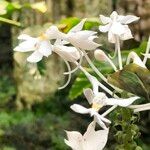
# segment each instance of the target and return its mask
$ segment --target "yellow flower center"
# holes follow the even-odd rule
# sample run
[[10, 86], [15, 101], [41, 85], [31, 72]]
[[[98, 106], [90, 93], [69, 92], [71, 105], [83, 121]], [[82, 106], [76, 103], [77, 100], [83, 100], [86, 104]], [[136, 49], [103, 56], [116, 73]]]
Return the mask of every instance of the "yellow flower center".
[[39, 37], [40, 40], [47, 40], [48, 38], [43, 32]]
[[93, 109], [97, 111], [99, 111], [99, 109], [103, 106], [97, 103], [93, 103], [92, 106]]

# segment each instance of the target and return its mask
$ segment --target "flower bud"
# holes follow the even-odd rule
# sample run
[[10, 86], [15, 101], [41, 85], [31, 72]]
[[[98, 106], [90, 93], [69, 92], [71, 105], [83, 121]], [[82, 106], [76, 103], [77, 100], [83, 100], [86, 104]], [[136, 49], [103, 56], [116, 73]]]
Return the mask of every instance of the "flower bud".
[[107, 56], [106, 55], [102, 50], [98, 49], [99, 50], [95, 50], [94, 55], [96, 59], [96, 60], [101, 61], [107, 61]]

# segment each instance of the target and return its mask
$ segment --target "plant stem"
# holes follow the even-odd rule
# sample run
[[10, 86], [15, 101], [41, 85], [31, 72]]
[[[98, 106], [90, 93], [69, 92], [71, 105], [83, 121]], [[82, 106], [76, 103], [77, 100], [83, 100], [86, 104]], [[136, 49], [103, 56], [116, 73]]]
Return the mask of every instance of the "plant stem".
[[100, 78], [104, 81], [110, 86], [114, 89], [119, 92], [121, 92], [121, 89], [120, 89], [116, 87], [115, 87], [109, 83], [108, 83], [107, 79], [95, 66], [92, 62], [89, 57], [85, 51], [86, 50], [82, 50], [87, 61], [91, 67]]
[[147, 60], [147, 56], [146, 55], [149, 54], [150, 48], [150, 35], [148, 41], [148, 42], [146, 50], [144, 59], [143, 58], [143, 63], [146, 64]]
[[121, 54], [120, 45], [119, 37], [117, 35], [116, 38], [115, 49], [117, 49], [118, 55], [118, 59], [119, 69], [122, 70], [123, 69], [122, 64], [122, 58]]
[[[109, 94], [112, 95], [113, 95], [113, 92], [101, 83], [97, 80], [99, 87], [100, 87]], [[91, 76], [92, 77], [96, 78], [90, 74], [81, 66], [79, 67], [81, 71], [85, 74], [89, 81], [91, 80]], [[74, 63], [77, 65], [78, 65], [78, 62]], [[116, 95], [114, 95], [114, 97], [119, 97]]]
[[102, 116], [105, 117], [107, 115], [116, 108], [117, 108], [117, 105], [115, 105], [113, 106], [103, 113]]

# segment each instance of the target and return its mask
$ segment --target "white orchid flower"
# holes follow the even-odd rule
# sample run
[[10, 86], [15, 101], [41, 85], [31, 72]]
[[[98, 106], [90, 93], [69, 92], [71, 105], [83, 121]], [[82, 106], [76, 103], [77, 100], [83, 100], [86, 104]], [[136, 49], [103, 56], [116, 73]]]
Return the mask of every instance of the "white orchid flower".
[[128, 65], [132, 59], [133, 63], [134, 63], [144, 68], [147, 68], [139, 56], [133, 51], [129, 53], [126, 64]]
[[28, 62], [35, 63], [40, 61], [43, 57], [44, 56], [49, 57], [47, 56], [51, 55], [52, 51], [52, 46], [49, 40], [48, 41], [48, 37], [44, 34], [43, 34], [37, 38], [32, 37], [26, 34], [23, 34], [19, 36], [18, 39], [24, 41], [22, 42], [14, 49], [15, 51], [24, 52], [34, 51], [27, 59]]
[[76, 63], [80, 58], [81, 60], [81, 56], [79, 52], [75, 47], [71, 46], [64, 46], [64, 41], [60, 39], [57, 39], [54, 44], [52, 49], [53, 51], [54, 52], [58, 54], [65, 62], [67, 66], [68, 70], [68, 72], [63, 73], [66, 75], [68, 75], [68, 79], [66, 83], [62, 86], [58, 88], [61, 89], [63, 89], [70, 83], [71, 77], [72, 72], [75, 72], [78, 68], [77, 66], [75, 69], [71, 70], [71, 68], [69, 62]]
[[59, 31], [58, 27], [53, 25], [51, 26], [46, 30], [45, 34], [48, 38], [48, 39], [52, 40], [50, 39], [66, 39], [66, 34], [61, 32], [62, 31]]
[[115, 11], [113, 11], [111, 15], [109, 16], [111, 17], [106, 17], [102, 15], [100, 15], [100, 19], [104, 25], [105, 26], [100, 26], [99, 29], [101, 32], [108, 32], [108, 38], [109, 42], [114, 43], [116, 43], [116, 36], [115, 38], [116, 34], [121, 40], [125, 40], [133, 38], [133, 37], [129, 28], [128, 25], [129, 24], [132, 22], [139, 20], [139, 17], [138, 17], [131, 15], [126, 15], [128, 16], [117, 15], [119, 14]]
[[90, 108], [86, 108], [78, 104], [72, 104], [70, 108], [74, 111], [81, 114], [90, 114], [92, 118], [93, 116], [94, 118], [94, 119], [103, 129], [107, 129], [106, 125], [104, 124], [106, 123], [110, 124], [111, 122], [111, 121], [105, 118], [98, 113], [99, 109], [99, 106], [98, 105], [94, 105]]
[[68, 140], [64, 140], [66, 144], [74, 150], [102, 150], [105, 146], [107, 142], [109, 130], [108, 129], [106, 130], [101, 130], [95, 131], [95, 122], [91, 122], [93, 123], [90, 123], [88, 127], [86, 132], [85, 132], [83, 136], [80, 132], [74, 131], [66, 131]]
[[68, 34], [68, 41], [73, 45], [78, 48], [86, 50], [91, 50], [95, 49], [100, 46], [100, 45], [94, 42], [93, 40], [98, 37], [96, 35], [97, 32], [92, 31], [88, 31], [84, 30], [85, 31], [81, 31], [74, 33], [72, 33]]
[[101, 92], [94, 93], [90, 88], [88, 88], [84, 90], [84, 94], [90, 105], [91, 103], [92, 107], [96, 107], [100, 109], [102, 107], [108, 105], [117, 105], [122, 107], [126, 107], [130, 105], [136, 100], [140, 97], [136, 97], [138, 96], [122, 99], [124, 98], [108, 98], [105, 93]]
[[63, 45], [63, 41], [61, 40], [56, 40], [56, 41], [53, 47], [53, 51], [63, 58], [65, 60], [71, 62], [75, 62], [79, 60], [80, 58], [80, 53], [79, 52], [75, 47], [71, 46], [65, 46]]
[[95, 49], [99, 46], [101, 46], [93, 41], [96, 37], [97, 38], [96, 34], [97, 32], [87, 30], [81, 31], [86, 20], [87, 19], [83, 19], [82, 21], [70, 30], [67, 34], [67, 41], [71, 43], [71, 44], [77, 48], [80, 48], [86, 50], [91, 50]]

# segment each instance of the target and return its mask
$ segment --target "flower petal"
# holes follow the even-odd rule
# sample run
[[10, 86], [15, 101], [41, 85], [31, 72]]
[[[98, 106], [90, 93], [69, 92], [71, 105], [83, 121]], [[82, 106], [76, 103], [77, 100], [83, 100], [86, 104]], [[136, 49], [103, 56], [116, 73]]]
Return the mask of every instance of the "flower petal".
[[66, 39], [66, 34], [63, 33], [59, 31], [58, 27], [56, 26], [50, 26], [52, 27], [48, 27], [50, 28], [46, 30], [45, 35], [50, 39]]
[[126, 107], [132, 104], [135, 100], [139, 99], [139, 97], [129, 97], [131, 98], [124, 99], [120, 99], [110, 98], [106, 100], [107, 105], [116, 105], [124, 107]]
[[99, 125], [105, 130], [107, 130], [108, 129], [105, 124], [101, 119], [99, 116], [101, 115], [94, 115], [94, 118]]
[[105, 32], [104, 33], [109, 31], [111, 25], [109, 24], [103, 26], [101, 25], [100, 24], [99, 29], [101, 32]]
[[66, 131], [68, 139], [67, 141], [65, 138], [65, 143], [69, 146], [74, 150], [82, 150], [83, 137], [82, 137], [81, 133], [74, 131]]
[[69, 31], [69, 33], [72, 32], [76, 32], [81, 31], [86, 21], [86, 17], [85, 19], [81, 20], [81, 22], [80, 22]]
[[89, 88], [85, 89], [84, 88], [83, 92], [85, 96], [89, 103], [90, 104], [94, 103], [93, 102], [94, 96], [93, 91]]
[[117, 20], [121, 23], [124, 24], [130, 24], [132, 22], [137, 21], [141, 18], [133, 15], [131, 15], [123, 16], [119, 15]]
[[150, 58], [150, 54], [143, 54], [145, 57]]
[[43, 55], [38, 51], [34, 51], [27, 59], [28, 62], [35, 63], [39, 62], [43, 57]]
[[78, 48], [80, 48], [86, 50], [91, 50], [96, 49], [99, 45], [100, 47], [100, 45], [94, 42], [93, 43], [93, 39], [97, 36], [95, 36], [96, 32], [90, 31], [80, 31], [76, 33], [72, 33], [68, 34], [68, 41], [73, 45]]
[[95, 122], [92, 122], [88, 127], [86, 132], [83, 137], [84, 137], [84, 142], [83, 147], [84, 145], [84, 150], [102, 150], [106, 144], [107, 142], [109, 130], [108, 129], [106, 130], [101, 130], [95, 131]]
[[124, 25], [120, 24], [122, 23], [117, 22], [113, 22], [113, 23], [110, 29], [113, 34], [117, 35], [121, 35], [125, 33], [125, 30]]
[[52, 46], [49, 41], [41, 41], [40, 45], [39, 46], [38, 50], [42, 55], [43, 53], [43, 56], [49, 57], [47, 56], [51, 55], [52, 51]]
[[122, 34], [120, 34], [120, 39], [123, 40], [127, 40], [133, 38], [131, 31], [128, 26], [129, 25], [124, 25], [124, 29], [126, 29], [123, 31], [126, 31]]
[[112, 20], [116, 20], [118, 17], [118, 13], [115, 11], [113, 11], [110, 16], [110, 17]]
[[130, 52], [127, 59], [126, 64], [129, 64], [132, 59], [134, 61], [132, 62], [144, 68], [146, 68], [145, 64], [143, 62], [139, 56], [133, 51], [131, 52]]
[[81, 114], [87, 114], [91, 111], [90, 110], [82, 106], [77, 104], [73, 104], [73, 106], [72, 104], [70, 108], [74, 111]]
[[100, 15], [100, 19], [103, 24], [106, 24], [111, 22], [111, 19], [108, 17], [103, 16], [105, 15]]
[[24, 52], [33, 51], [36, 49], [36, 45], [38, 41], [36, 40], [38, 39], [32, 39], [30, 40], [29, 40], [22, 42], [16, 47], [15, 46], [14, 51]]
[[116, 39], [115, 35], [110, 31], [112, 30], [109, 30], [108, 35], [108, 41], [111, 43], [116, 43]]
[[34, 38], [26, 34], [22, 34], [18, 36], [18, 39], [21, 40], [26, 40], [37, 39], [35, 38]]
[[54, 46], [54, 51], [59, 55], [65, 60], [70, 62], [74, 62], [78, 60], [79, 58], [80, 60], [80, 55], [78, 50], [74, 47], [70, 46], [62, 46], [56, 45], [58, 46]]

